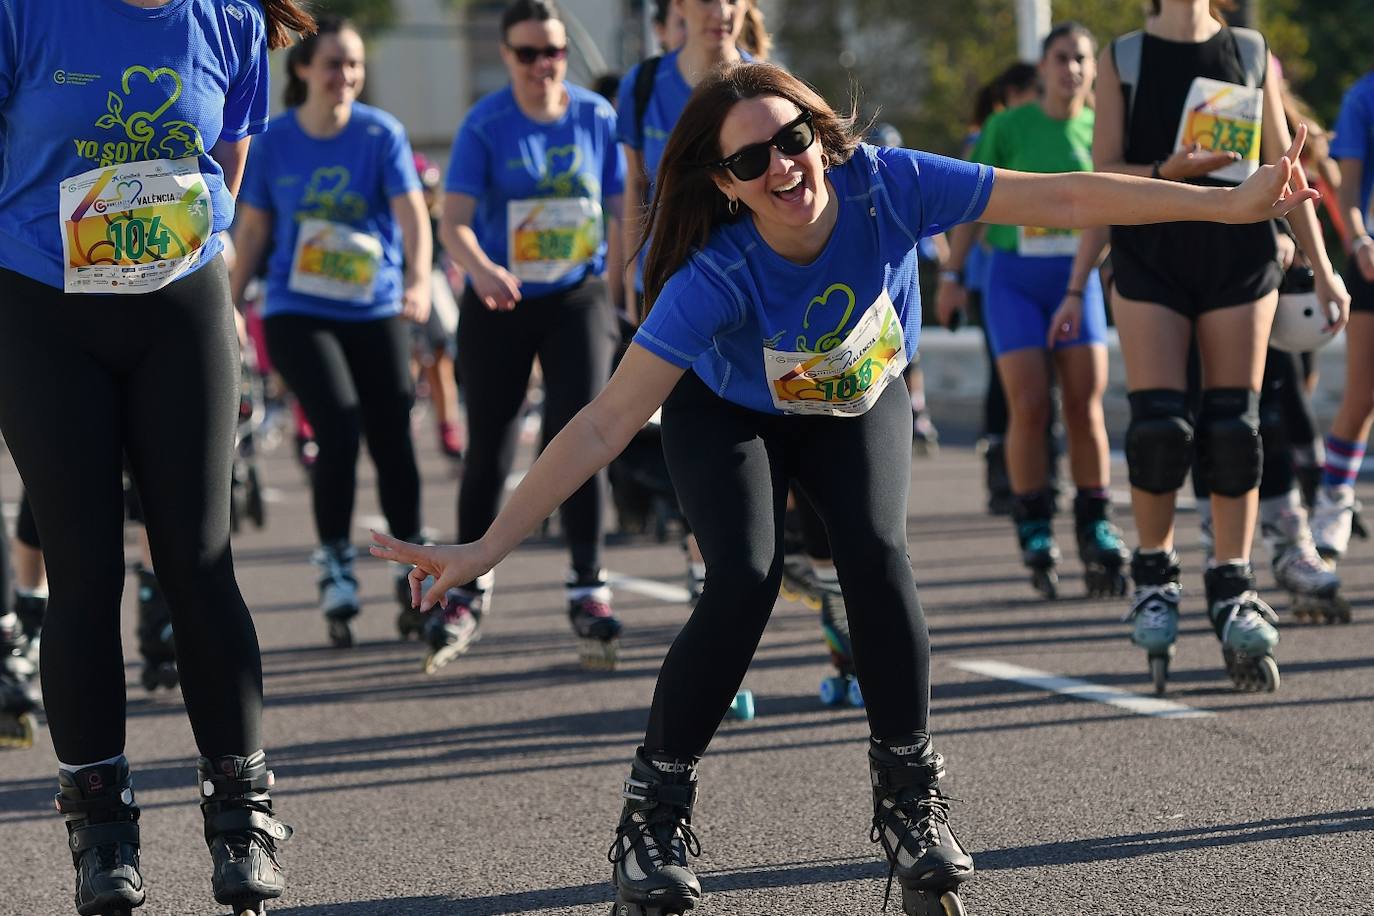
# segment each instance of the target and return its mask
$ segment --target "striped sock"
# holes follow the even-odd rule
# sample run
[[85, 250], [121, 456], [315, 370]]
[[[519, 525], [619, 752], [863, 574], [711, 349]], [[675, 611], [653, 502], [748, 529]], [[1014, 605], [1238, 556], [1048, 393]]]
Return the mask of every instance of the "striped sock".
[[1326, 458], [1323, 476], [1323, 486], [1327, 488], [1342, 486], [1352, 486], [1357, 479], [1366, 450], [1366, 443], [1343, 440], [1329, 434], [1326, 440]]

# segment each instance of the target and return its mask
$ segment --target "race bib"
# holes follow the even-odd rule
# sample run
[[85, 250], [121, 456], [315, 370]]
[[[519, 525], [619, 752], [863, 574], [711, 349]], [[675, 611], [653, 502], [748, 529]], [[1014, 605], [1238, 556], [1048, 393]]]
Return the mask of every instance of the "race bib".
[[1238, 153], [1241, 160], [1209, 174], [1211, 178], [1238, 184], [1258, 171], [1261, 140], [1263, 92], [1262, 88], [1242, 86], [1202, 77], [1194, 79], [1187, 96], [1175, 145], [1176, 149], [1189, 148], [1196, 143], [1202, 151]]
[[1018, 227], [1018, 253], [1025, 257], [1059, 257], [1076, 255], [1079, 243], [1080, 235], [1079, 230], [1053, 228], [1031, 227]]
[[306, 219], [300, 225], [288, 285], [290, 291], [344, 302], [371, 303], [384, 251], [381, 242], [373, 236], [342, 224], [319, 219]]
[[64, 292], [138, 294], [163, 288], [196, 265], [210, 236], [213, 217], [211, 196], [195, 157], [174, 160], [153, 160], [91, 170], [64, 180], [58, 189], [64, 261]]
[[556, 281], [590, 260], [600, 248], [604, 237], [602, 210], [598, 202], [590, 198], [546, 198], [510, 201], [507, 206], [509, 267], [512, 274], [523, 281], [547, 283]]
[[850, 417], [861, 415], [869, 410], [892, 379], [900, 377], [907, 364], [903, 326], [885, 289], [878, 299], [839, 344], [826, 353], [792, 352], [765, 348], [763, 353], [766, 374], [774, 405], [786, 414]]

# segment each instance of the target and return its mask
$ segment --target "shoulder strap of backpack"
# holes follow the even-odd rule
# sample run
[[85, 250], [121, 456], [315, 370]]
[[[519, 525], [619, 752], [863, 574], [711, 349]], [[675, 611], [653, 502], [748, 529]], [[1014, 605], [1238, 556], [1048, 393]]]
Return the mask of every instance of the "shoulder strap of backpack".
[[1268, 72], [1269, 53], [1266, 40], [1260, 32], [1252, 29], [1232, 26], [1231, 31], [1235, 39], [1247, 86], [1254, 87], [1264, 86]]
[[1137, 30], [1116, 38], [1111, 45], [1112, 58], [1123, 92], [1126, 130], [1129, 132], [1133, 102], [1140, 76], [1143, 42], [1143, 31]]
[[659, 65], [663, 59], [662, 55], [657, 55], [644, 60], [637, 71], [633, 91], [634, 115], [637, 134], [642, 138], [644, 123], [644, 119], [652, 93]]

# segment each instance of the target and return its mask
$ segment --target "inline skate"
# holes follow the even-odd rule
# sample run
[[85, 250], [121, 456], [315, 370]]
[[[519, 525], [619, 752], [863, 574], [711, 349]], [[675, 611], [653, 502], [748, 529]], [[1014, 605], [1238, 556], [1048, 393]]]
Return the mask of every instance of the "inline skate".
[[1041, 491], [1034, 494], [1017, 497], [1015, 515], [1017, 535], [1023, 563], [1030, 572], [1032, 587], [1043, 597], [1050, 600], [1057, 599], [1058, 579], [1057, 566], [1060, 554], [1054, 539], [1051, 520], [1053, 509], [1053, 497], [1050, 491]]
[[1355, 497], [1354, 488], [1348, 484], [1332, 487], [1322, 487], [1318, 490], [1311, 519], [1311, 532], [1319, 555], [1334, 567], [1343, 557], [1348, 549], [1352, 533], [1363, 538], [1367, 536], [1360, 518], [1361, 506]]
[[170, 608], [153, 571], [138, 564], [135, 568], [138, 582], [138, 648], [144, 664], [140, 676], [143, 687], [151, 692], [160, 687], [171, 690], [177, 687], [179, 682], [173, 629]]
[[602, 571], [592, 583], [577, 584], [577, 577], [570, 574], [567, 592], [569, 621], [578, 644], [580, 664], [587, 670], [612, 671], [617, 666], [619, 654], [619, 636], [623, 624], [615, 617], [610, 604], [612, 594]]
[[360, 611], [357, 580], [352, 566], [356, 555], [354, 547], [346, 541], [338, 541], [320, 546], [312, 555], [312, 561], [320, 570], [318, 582], [321, 609], [327, 624], [327, 637], [335, 648], [350, 648], [356, 643], [352, 622]]
[[0, 616], [0, 748], [9, 747], [27, 748], [32, 746], [37, 725], [34, 713], [39, 707], [39, 696], [36, 687], [36, 666], [27, 655], [27, 641], [20, 618], [13, 611]]
[[834, 707], [846, 705], [863, 709], [864, 703], [853, 659], [853, 654], [846, 609], [842, 592], [837, 581], [832, 578], [818, 577], [818, 584], [822, 593], [822, 606], [820, 612], [821, 627], [837, 674], [826, 678], [821, 683], [819, 693], [821, 701], [826, 705]]
[[1205, 572], [1204, 579], [1210, 619], [1221, 645], [1227, 673], [1239, 690], [1274, 692], [1280, 685], [1279, 669], [1272, 653], [1279, 640], [1277, 614], [1258, 597], [1253, 571], [1248, 562], [1221, 563]]
[[874, 810], [870, 840], [881, 844], [890, 866], [885, 908], [894, 877], [901, 886], [903, 911], [910, 916], [964, 916], [965, 912], [958, 888], [974, 875], [974, 864], [949, 826], [949, 797], [940, 791], [940, 781], [945, 775], [944, 758], [933, 750], [928, 736], [920, 733], [898, 742], [870, 740], [869, 761], [873, 788]]
[[780, 587], [780, 596], [787, 600], [801, 603], [818, 612], [822, 608], [823, 592], [818, 582], [813, 562], [803, 551], [784, 554], [782, 581]]
[[1125, 569], [1130, 556], [1124, 544], [1121, 532], [1110, 520], [1108, 496], [1079, 493], [1074, 500], [1075, 528], [1079, 554], [1085, 569], [1085, 584], [1089, 597], [1118, 597], [1127, 594], [1128, 584]]
[[1123, 619], [1133, 622], [1131, 642], [1146, 650], [1155, 695], [1163, 695], [1166, 690], [1170, 662], [1174, 656], [1179, 626], [1179, 608], [1182, 590], [1178, 555], [1172, 550], [1137, 551], [1131, 559], [1131, 573], [1135, 588], [1130, 607]]
[[431, 675], [459, 656], [465, 654], [480, 637], [481, 622], [488, 596], [487, 590], [474, 590], [456, 588], [448, 590], [443, 600], [431, 607], [425, 616], [422, 636], [430, 648], [423, 662], [423, 670]]
[[127, 916], [145, 901], [144, 881], [139, 869], [139, 809], [136, 805], [127, 760], [122, 756], [113, 762], [82, 767], [74, 771], [59, 770], [59, 792], [55, 798], [55, 806], [64, 817], [76, 872], [75, 905], [80, 916]]
[[21, 623], [26, 644], [25, 655], [35, 668], [38, 666], [43, 622], [45, 616], [48, 599], [46, 594], [15, 591], [13, 608]]
[[273, 773], [267, 769], [264, 752], [259, 751], [248, 757], [225, 756], [212, 759], [201, 757], [197, 762], [205, 837], [213, 863], [212, 890], [216, 902], [231, 907], [236, 916], [261, 916], [265, 911], [265, 901], [281, 897], [286, 885], [286, 878], [278, 858], [278, 847], [290, 839], [293, 833], [291, 828], [274, 817], [269, 791], [274, 785]]
[[1282, 507], [1268, 512], [1261, 506], [1261, 530], [1263, 539], [1270, 553], [1273, 574], [1278, 585], [1289, 593], [1289, 609], [1296, 621], [1316, 623], [1349, 623], [1351, 619], [1351, 603], [1340, 594], [1341, 580], [1334, 570], [1323, 562], [1316, 548], [1307, 521], [1307, 514], [1294, 491]]
[[692, 759], [680, 759], [666, 755], [651, 755], [639, 748], [622, 792], [625, 803], [607, 858], [613, 865], [612, 882], [617, 894], [609, 916], [678, 916], [696, 907], [702, 896], [700, 883], [688, 864], [688, 855], [700, 856], [700, 845], [690, 823], [697, 796], [697, 762]]

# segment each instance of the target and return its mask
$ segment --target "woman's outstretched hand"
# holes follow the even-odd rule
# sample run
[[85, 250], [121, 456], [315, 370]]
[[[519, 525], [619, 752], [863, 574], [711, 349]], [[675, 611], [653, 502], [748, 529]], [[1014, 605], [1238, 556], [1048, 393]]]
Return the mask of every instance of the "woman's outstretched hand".
[[1308, 133], [1306, 124], [1298, 126], [1291, 146], [1279, 161], [1263, 167], [1233, 191], [1235, 201], [1221, 221], [1232, 223], [1250, 223], [1280, 218], [1307, 201], [1317, 201], [1321, 195], [1309, 186], [1298, 160]]
[[[441, 601], [448, 589], [470, 582], [489, 571], [496, 563], [488, 557], [478, 543], [455, 545], [418, 545], [394, 538], [373, 530], [370, 553], [379, 558], [414, 566], [409, 575], [412, 605], [424, 612]], [[424, 592], [424, 581], [432, 576], [434, 580], [429, 589]]]

